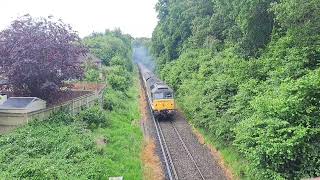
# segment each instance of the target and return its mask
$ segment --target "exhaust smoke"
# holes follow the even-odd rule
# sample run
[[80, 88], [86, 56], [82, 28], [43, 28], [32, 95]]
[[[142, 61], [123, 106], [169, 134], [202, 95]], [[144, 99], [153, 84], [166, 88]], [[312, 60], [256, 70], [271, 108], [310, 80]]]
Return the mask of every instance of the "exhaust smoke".
[[150, 54], [148, 48], [141, 44], [133, 46], [133, 59], [134, 63], [140, 63], [144, 65], [146, 67], [151, 71], [154, 71], [155, 67], [155, 63], [153, 58]]

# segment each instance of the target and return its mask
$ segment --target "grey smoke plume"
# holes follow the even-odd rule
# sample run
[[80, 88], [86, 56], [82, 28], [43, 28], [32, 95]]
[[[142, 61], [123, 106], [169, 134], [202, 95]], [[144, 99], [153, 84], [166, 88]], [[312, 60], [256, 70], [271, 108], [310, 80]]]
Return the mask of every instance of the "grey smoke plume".
[[148, 50], [145, 46], [141, 45], [138, 45], [133, 47], [133, 61], [136, 63], [140, 63], [147, 67], [149, 70], [154, 71], [155, 67], [154, 59], [153, 59]]

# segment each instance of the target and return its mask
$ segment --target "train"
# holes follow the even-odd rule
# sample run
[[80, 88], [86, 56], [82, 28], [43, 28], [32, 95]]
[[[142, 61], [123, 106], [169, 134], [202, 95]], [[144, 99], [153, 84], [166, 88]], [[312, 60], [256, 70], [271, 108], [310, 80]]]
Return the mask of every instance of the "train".
[[154, 73], [147, 68], [142, 64], [138, 64], [139, 71], [142, 78], [144, 87], [147, 95], [147, 99], [150, 106], [152, 110], [154, 115], [157, 117], [171, 117], [175, 112], [176, 111], [176, 107], [174, 97], [174, 93], [172, 89], [162, 81], [155, 76]]

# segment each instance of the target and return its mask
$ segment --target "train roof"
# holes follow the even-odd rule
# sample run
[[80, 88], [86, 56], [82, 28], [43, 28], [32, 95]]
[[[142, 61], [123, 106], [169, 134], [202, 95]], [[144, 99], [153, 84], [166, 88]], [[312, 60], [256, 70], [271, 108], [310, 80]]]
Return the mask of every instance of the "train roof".
[[154, 86], [154, 88], [152, 88], [152, 92], [173, 92], [173, 90], [161, 80], [157, 78], [154, 74], [143, 65], [142, 64], [138, 64], [139, 67], [141, 71], [142, 75], [146, 81], [146, 82], [150, 88], [153, 84]]

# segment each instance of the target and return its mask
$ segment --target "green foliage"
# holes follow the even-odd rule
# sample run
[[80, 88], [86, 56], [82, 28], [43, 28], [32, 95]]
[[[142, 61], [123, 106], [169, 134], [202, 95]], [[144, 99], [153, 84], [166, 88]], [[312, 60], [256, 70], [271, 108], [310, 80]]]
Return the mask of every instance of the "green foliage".
[[[85, 41], [89, 42], [90, 51], [98, 57], [100, 52], [105, 56], [101, 56], [105, 63], [102, 72], [106, 78], [107, 89], [104, 93], [103, 109], [105, 110], [103, 114], [99, 109], [88, 110], [83, 112], [84, 120], [90, 122], [92, 126], [89, 126], [99, 138], [102, 135], [107, 138], [107, 146], [99, 149], [108, 159], [107, 171], [108, 176], [124, 176], [125, 179], [142, 179], [142, 167], [140, 157], [142, 143], [142, 136], [138, 122], [140, 113], [138, 109], [137, 90], [137, 73], [133, 67], [132, 60], [131, 37], [122, 34], [120, 30], [113, 31], [107, 31], [103, 34], [94, 34], [86, 38]], [[103, 128], [96, 128], [99, 123]], [[109, 47], [112, 46], [111, 50], [105, 47]]]
[[83, 39], [84, 44], [88, 46], [90, 50], [91, 54], [92, 53], [100, 59], [102, 60], [105, 65], [109, 65], [109, 64], [111, 60], [114, 56], [120, 56], [129, 59], [131, 58], [131, 37], [124, 35], [120, 32], [115, 31], [113, 32], [107, 31], [104, 33], [94, 33], [91, 35]]
[[[119, 91], [126, 92], [130, 86], [132, 82], [132, 76], [133, 66], [132, 59], [131, 38], [130, 36], [122, 34], [120, 30], [116, 30], [114, 31], [107, 31], [103, 34], [104, 33], [95, 33], [90, 36], [84, 38], [84, 42], [89, 48], [89, 49], [94, 55], [103, 60], [105, 66], [101, 71], [106, 76], [107, 84], [111, 86], [111, 88]], [[91, 68], [87, 68], [86, 75], [86, 79], [90, 81], [96, 80], [99, 75], [99, 72]]]
[[[142, 179], [142, 166], [140, 157], [141, 153], [142, 143], [142, 135], [139, 124], [140, 116], [138, 98], [138, 79], [137, 72], [135, 72], [135, 77], [131, 86], [126, 93], [118, 91], [112, 89], [108, 89], [105, 93], [104, 100], [104, 106], [110, 109], [106, 109], [108, 114], [110, 118], [110, 124], [109, 129], [105, 131], [107, 135], [109, 143], [106, 150], [108, 152], [108, 156], [112, 159], [110, 166], [112, 170], [110, 171], [110, 175], [116, 176], [123, 175], [125, 179]], [[107, 107], [107, 104], [112, 105]]]
[[98, 106], [94, 106], [80, 112], [79, 116], [79, 120], [82, 121], [83, 121], [87, 124], [89, 129], [94, 129], [100, 127], [105, 127], [107, 126], [109, 122], [108, 118], [106, 114], [102, 109], [102, 108]]
[[319, 58], [320, 54], [320, 22], [319, 18], [320, 11], [319, 0], [296, 1], [286, 0], [275, 1], [271, 0], [250, 0], [246, 1], [232, 0], [221, 0], [189, 2], [191, 1], [159, 1], [157, 8], [159, 15], [159, 22], [153, 34], [152, 41], [153, 52], [157, 59], [158, 68], [162, 78], [176, 90], [176, 97], [180, 105], [193, 124], [205, 130], [214, 140], [239, 154], [243, 154], [243, 158], [248, 162], [247, 168], [243, 168], [245, 177], [253, 179], [297, 179], [320, 176], [319, 154], [320, 80]]
[[70, 115], [62, 113], [59, 113], [42, 122], [36, 121], [18, 129], [14, 132], [0, 136], [0, 147], [1, 145], [0, 156], [1, 165], [0, 177], [4, 179], [22, 179], [26, 178], [37, 179], [55, 179], [72, 177], [85, 178], [101, 178], [106, 177], [105, 167], [108, 163], [107, 159], [102, 159], [98, 153], [94, 142], [94, 138], [93, 134], [85, 129], [85, 125], [83, 122], [75, 121], [74, 117]]
[[125, 106], [125, 101], [127, 97], [126, 97], [124, 93], [111, 89], [107, 89], [104, 95], [105, 100], [103, 106], [104, 109], [111, 111], [115, 109], [123, 109]]
[[302, 177], [306, 175], [310, 177], [319, 176], [320, 171], [314, 167], [319, 167], [319, 140], [320, 134], [319, 122], [320, 110], [319, 112], [320, 98], [319, 89], [320, 81], [319, 70], [310, 72], [305, 76], [297, 80], [292, 80], [284, 82], [276, 89], [270, 89], [260, 94], [251, 102], [255, 112], [251, 117], [241, 122], [235, 130], [236, 134], [236, 143], [239, 148], [248, 158], [252, 160], [254, 166], [261, 168], [267, 167], [271, 171], [285, 178], [292, 179], [296, 177]]
[[61, 112], [55, 114], [48, 119], [43, 121], [34, 121], [7, 134], [0, 136], [0, 178], [5, 179], [107, 179], [112, 176], [123, 176], [127, 179], [142, 179], [142, 167], [140, 157], [142, 143], [142, 135], [139, 125], [135, 122], [140, 119], [140, 115], [138, 107], [138, 89], [136, 84], [128, 90], [127, 95], [123, 95], [123, 92], [110, 90], [105, 93], [105, 102], [109, 102], [111, 95], [114, 102], [122, 103], [122, 106], [113, 106], [112, 110], [103, 111], [98, 107], [93, 107], [83, 111], [78, 116], [74, 116]]
[[118, 65], [114, 65], [108, 69], [108, 73], [107, 80], [110, 85], [111, 85], [112, 89], [113, 89], [125, 92], [130, 87], [132, 80], [132, 74], [126, 70], [123, 66]]
[[[133, 70], [131, 59], [131, 38], [122, 34], [120, 30], [111, 31], [107, 31], [103, 34], [94, 34], [84, 40], [87, 45], [89, 45], [91, 53], [102, 59], [105, 65], [101, 70], [103, 74], [107, 74], [107, 80], [110, 85], [104, 94], [104, 110], [97, 106], [85, 109], [75, 116], [61, 112], [55, 114], [48, 119], [43, 121], [34, 121], [25, 126], [19, 128], [13, 132], [0, 136], [0, 179], [107, 179], [113, 176], [124, 176], [125, 179], [142, 179], [142, 167], [140, 158], [142, 143], [142, 135], [138, 121], [140, 117], [138, 106], [138, 101], [137, 72]], [[86, 80], [98, 82], [99, 78], [100, 70], [93, 66], [89, 65], [86, 68]]]
[[126, 69], [127, 71], [132, 72], [133, 70], [133, 65], [130, 58], [130, 60], [124, 58], [120, 56], [115, 56], [111, 59], [110, 64], [110, 66], [120, 66]]
[[135, 47], [139, 47], [142, 46], [148, 48], [146, 49], [150, 49], [151, 47], [151, 43], [152, 43], [150, 38], [140, 37], [142, 38], [135, 38], [133, 42], [133, 46]]
[[181, 53], [190, 47], [199, 48], [208, 48], [221, 50], [224, 42], [230, 42], [238, 46], [238, 50], [243, 57], [259, 56], [259, 49], [264, 48], [271, 38], [271, 34], [274, 24], [273, 14], [269, 10], [274, 0], [265, 0], [261, 1], [257, 0], [216, 0], [210, 1], [204, 0], [198, 1], [184, 0], [171, 2], [163, 1], [159, 1], [157, 8], [160, 20], [153, 33], [152, 40], [152, 48], [153, 54], [157, 57], [165, 57], [165, 61], [158, 62], [160, 65], [178, 58]]
[[96, 82], [100, 81], [100, 71], [98, 69], [94, 68], [86, 68], [85, 72], [85, 76], [84, 80], [88, 82]]

